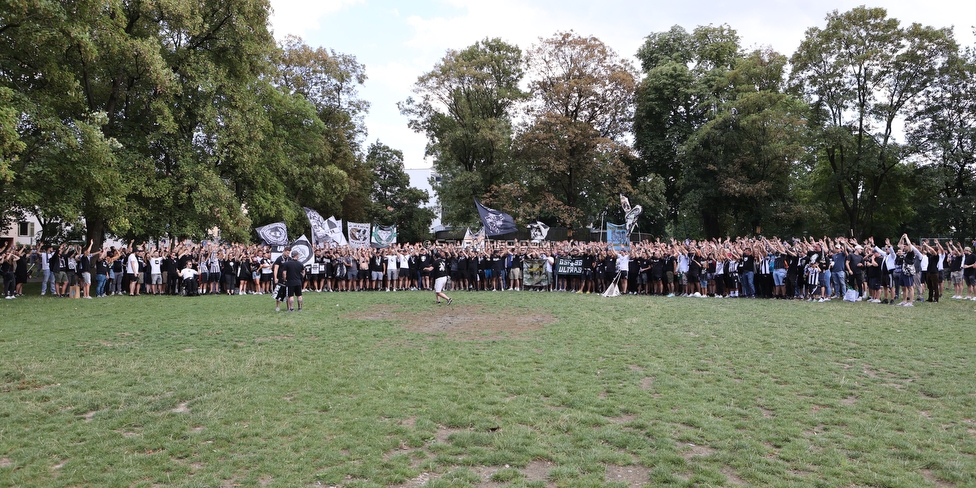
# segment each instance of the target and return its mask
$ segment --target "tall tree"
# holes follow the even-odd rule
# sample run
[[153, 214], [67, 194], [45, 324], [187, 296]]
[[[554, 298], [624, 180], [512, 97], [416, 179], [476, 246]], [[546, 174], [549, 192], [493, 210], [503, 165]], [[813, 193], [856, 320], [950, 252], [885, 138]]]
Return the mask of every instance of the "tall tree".
[[25, 144], [10, 185], [20, 205], [36, 204], [49, 214], [84, 215], [88, 236], [99, 243], [106, 232], [133, 237], [206, 235], [207, 230], [218, 225], [229, 238], [240, 237], [249, 224], [233, 188], [237, 178], [253, 177], [248, 169], [259, 165], [262, 112], [255, 110], [260, 90], [255, 89], [259, 74], [265, 71], [273, 43], [267, 28], [268, 2], [261, 0], [205, 0], [193, 3], [97, 2], [46, 2], [5, 2], [0, 37], [0, 84], [19, 93], [19, 139]]
[[404, 170], [403, 153], [377, 141], [370, 146], [366, 158], [367, 163], [373, 171], [370, 214], [373, 221], [382, 225], [396, 225], [401, 242], [420, 242], [430, 238], [430, 224], [435, 216], [432, 210], [423, 206], [430, 200], [427, 191], [410, 186], [409, 176]]
[[483, 198], [494, 185], [504, 184], [508, 178], [514, 106], [525, 96], [519, 86], [524, 74], [521, 49], [495, 38], [482, 40], [460, 51], [450, 50], [433, 69], [419, 78], [413, 89], [418, 98], [411, 97], [399, 104], [402, 113], [409, 117], [409, 127], [428, 136], [427, 155], [433, 158], [433, 168], [440, 178], [432, 184], [443, 210], [442, 217], [446, 223], [469, 224], [479, 220], [472, 198]]
[[922, 26], [916, 23], [903, 28], [897, 19], [889, 18], [885, 9], [859, 7], [846, 12], [828, 14], [826, 27], [808, 29], [804, 40], [791, 59], [793, 82], [813, 107], [811, 122], [818, 136], [818, 163], [828, 168], [835, 201], [831, 208], [838, 209], [855, 235], [876, 234], [876, 213], [882, 212], [883, 196], [898, 166], [904, 163], [905, 152], [895, 137], [896, 124], [907, 116], [924, 91], [934, 83], [939, 72], [956, 48], [949, 30]]
[[631, 191], [626, 160], [630, 155], [630, 149], [625, 142], [633, 116], [632, 96], [636, 83], [636, 76], [632, 67], [598, 39], [562, 31], [547, 39], [542, 39], [529, 53], [531, 99], [528, 106], [526, 126], [521, 130], [516, 143], [520, 161], [531, 175], [527, 181], [528, 194], [539, 208], [540, 216], [570, 227], [591, 223], [618, 199], [618, 193]]
[[275, 134], [275, 151], [284, 162], [280, 174], [285, 194], [295, 212], [271, 212], [262, 215], [261, 221], [296, 218], [301, 222], [305, 218], [299, 207], [308, 206], [327, 214], [341, 214], [347, 219], [364, 220], [370, 191], [369, 170], [363, 158], [362, 139], [367, 134], [363, 118], [370, 104], [358, 97], [358, 89], [366, 80], [365, 67], [352, 56], [321, 48], [312, 49], [297, 37], [288, 37], [280, 44], [273, 81], [281, 93], [275, 95], [284, 103], [274, 115], [277, 121], [271, 129]]
[[685, 188], [701, 217], [704, 236], [711, 238], [727, 235], [744, 235], [769, 231], [776, 233], [790, 228], [799, 214], [795, 196], [796, 182], [806, 148], [806, 106], [801, 100], [783, 93], [784, 73], [787, 57], [769, 50], [758, 50], [737, 61], [735, 68], [724, 75], [725, 83], [730, 89], [725, 101], [716, 105], [715, 117], [697, 130], [682, 148]]
[[935, 184], [936, 192], [930, 200], [923, 200], [933, 209], [921, 216], [928, 221], [941, 224], [931, 234], [955, 235], [959, 239], [972, 237], [976, 232], [976, 220], [971, 209], [976, 208], [976, 53], [972, 48], [968, 48], [945, 65], [937, 80], [925, 94], [922, 110], [916, 111], [908, 118], [909, 143], [921, 151], [922, 160], [929, 167], [917, 176], [920, 182], [930, 182]]
[[[691, 34], [680, 26], [674, 26], [668, 31], [650, 34], [637, 53], [644, 75], [636, 89], [635, 98], [636, 110], [633, 127], [635, 149], [640, 157], [633, 159], [630, 171], [633, 184], [642, 178], [650, 177], [663, 184], [667, 210], [667, 224], [676, 225], [681, 217], [681, 209], [688, 191], [684, 182], [687, 162], [682, 159], [681, 149], [697, 130], [716, 115], [717, 107], [725, 101], [729, 87], [724, 77], [741, 57], [738, 33], [727, 25], [697, 27]], [[697, 215], [697, 207], [688, 211]]]

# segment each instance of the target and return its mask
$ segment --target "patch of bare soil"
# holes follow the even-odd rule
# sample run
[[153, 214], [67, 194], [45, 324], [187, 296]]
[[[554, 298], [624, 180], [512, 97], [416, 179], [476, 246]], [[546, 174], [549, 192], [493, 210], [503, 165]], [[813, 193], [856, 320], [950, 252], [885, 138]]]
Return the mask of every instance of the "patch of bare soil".
[[511, 309], [486, 311], [482, 306], [449, 305], [443, 304], [428, 312], [404, 312], [397, 306], [374, 307], [373, 309], [346, 315], [346, 318], [361, 320], [380, 320], [396, 322], [408, 331], [426, 334], [443, 334], [450, 338], [458, 340], [496, 340], [506, 338], [519, 338], [523, 333], [540, 330], [545, 326], [555, 322], [555, 317], [548, 314], [532, 313]]
[[682, 456], [686, 459], [690, 459], [696, 457], [700, 457], [707, 456], [713, 454], [715, 450], [707, 446], [692, 444], [690, 443], [686, 445], [689, 449], [682, 452]]
[[606, 470], [606, 483], [625, 483], [632, 487], [639, 487], [649, 482], [649, 469], [645, 467], [637, 465], [625, 466], [607, 465]]
[[553, 464], [548, 461], [536, 460], [532, 462], [522, 470], [525, 476], [525, 482], [540, 481], [547, 481], [549, 473], [553, 466]]
[[732, 468], [728, 466], [724, 466], [721, 470], [721, 473], [726, 476], [729, 483], [734, 486], [743, 486], [748, 485], [743, 479], [739, 477], [736, 471]]

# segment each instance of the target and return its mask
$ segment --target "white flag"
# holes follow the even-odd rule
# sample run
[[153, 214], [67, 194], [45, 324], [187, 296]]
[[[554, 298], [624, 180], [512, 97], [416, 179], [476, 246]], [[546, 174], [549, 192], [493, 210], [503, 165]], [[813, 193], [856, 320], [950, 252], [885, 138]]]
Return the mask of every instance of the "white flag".
[[347, 222], [349, 245], [353, 248], [362, 248], [370, 246], [371, 231], [371, 227], [369, 223], [361, 223]]

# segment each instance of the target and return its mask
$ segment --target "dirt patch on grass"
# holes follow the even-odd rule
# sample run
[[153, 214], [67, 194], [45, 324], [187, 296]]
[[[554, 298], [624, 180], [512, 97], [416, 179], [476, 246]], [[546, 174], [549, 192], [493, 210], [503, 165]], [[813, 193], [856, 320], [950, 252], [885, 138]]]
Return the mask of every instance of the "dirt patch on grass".
[[524, 333], [539, 330], [556, 321], [554, 316], [548, 314], [527, 312], [513, 309], [495, 310], [488, 311], [479, 306], [450, 305], [442, 304], [424, 312], [404, 312], [397, 306], [385, 306], [375, 307], [370, 310], [346, 315], [346, 318], [361, 320], [376, 320], [393, 321], [409, 331], [426, 334], [443, 334], [450, 338], [458, 340], [496, 340], [506, 338], [518, 338]]
[[949, 487], [953, 486], [952, 484], [947, 482], [940, 479], [929, 469], [922, 469], [921, 472], [922, 476], [929, 482], [934, 484], [938, 487]]
[[7, 468], [13, 466], [12, 460], [9, 458], [4, 457], [6, 458], [0, 458], [0, 468]]
[[689, 448], [681, 452], [682, 456], [686, 459], [690, 459], [696, 457], [701, 457], [708, 456], [714, 453], [715, 450], [707, 446], [693, 444], [689, 444], [685, 445]]
[[744, 486], [748, 484], [740, 478], [734, 469], [728, 466], [724, 466], [720, 471], [726, 477], [729, 484], [736, 486]]
[[449, 438], [453, 433], [462, 432], [469, 429], [451, 428], [440, 426], [434, 436], [436, 441], [440, 443], [448, 444], [450, 443]]
[[607, 465], [606, 470], [606, 477], [605, 479], [607, 483], [624, 483], [632, 487], [639, 487], [649, 482], [649, 469], [645, 467], [637, 465], [625, 466]]
[[550, 461], [535, 460], [530, 463], [522, 470], [525, 477], [525, 482], [540, 481], [547, 481], [549, 472], [553, 466]]

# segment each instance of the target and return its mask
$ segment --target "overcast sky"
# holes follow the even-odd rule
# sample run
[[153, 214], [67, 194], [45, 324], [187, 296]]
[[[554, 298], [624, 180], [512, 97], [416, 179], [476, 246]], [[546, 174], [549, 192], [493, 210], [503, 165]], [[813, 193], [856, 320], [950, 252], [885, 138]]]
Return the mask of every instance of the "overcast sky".
[[[395, 104], [411, 95], [412, 86], [420, 74], [429, 71], [448, 49], [462, 49], [485, 37], [499, 37], [526, 50], [541, 37], [548, 37], [559, 31], [572, 30], [583, 36], [593, 35], [638, 66], [634, 55], [648, 33], [665, 31], [677, 24], [690, 31], [698, 25], [727, 24], [737, 31], [746, 49], [769, 46], [788, 56], [794, 52], [809, 27], [824, 27], [826, 14], [832, 10], [847, 11], [865, 2], [837, 0], [814, 2], [807, 0], [718, 1], [674, 2], [606, 0], [601, 1], [559, 0], [270, 0], [273, 9], [272, 30], [278, 40], [289, 34], [300, 36], [311, 47], [324, 47], [355, 56], [366, 68], [368, 80], [359, 95], [372, 104], [366, 119], [369, 145], [377, 140], [404, 152], [406, 168], [429, 168], [430, 162], [424, 160], [425, 137], [408, 129], [406, 117], [401, 116]], [[914, 22], [937, 27], [955, 27], [956, 40], [966, 46], [974, 46], [973, 25], [976, 21], [976, 2], [937, 0], [922, 1], [887, 0], [867, 6], [882, 6], [904, 25]]]

